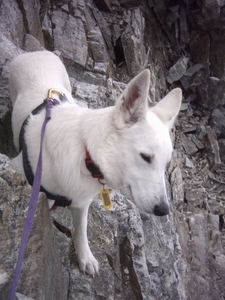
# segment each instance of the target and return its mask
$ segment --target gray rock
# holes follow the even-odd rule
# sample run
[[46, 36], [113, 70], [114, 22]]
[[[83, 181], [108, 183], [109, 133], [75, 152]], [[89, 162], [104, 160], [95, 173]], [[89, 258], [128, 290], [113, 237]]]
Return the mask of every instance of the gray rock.
[[9, 82], [8, 78], [9, 74], [9, 69], [10, 61], [17, 55], [23, 51], [21, 50], [14, 45], [7, 37], [0, 32], [0, 70], [1, 76], [0, 97], [0, 105], [5, 106], [9, 108], [10, 107], [9, 100]]
[[205, 147], [201, 141], [197, 139], [195, 135], [191, 134], [189, 136], [194, 143], [197, 147], [199, 150], [203, 150]]
[[1, 14], [0, 31], [1, 35], [4, 35], [5, 39], [9, 40], [13, 45], [15, 48], [18, 47], [22, 47], [25, 30], [25, 25], [23, 21], [23, 14], [19, 7], [18, 3], [13, 0], [9, 0], [11, 1], [3, 1], [1, 4]]
[[[205, 215], [203, 213], [199, 213], [190, 218], [189, 224], [191, 233], [193, 237], [193, 241], [190, 241], [190, 246], [194, 254], [192, 265], [193, 276], [193, 280], [197, 280], [195, 285], [192, 286], [194, 287], [199, 284], [202, 284], [202, 288], [197, 291], [192, 291], [194, 299], [205, 297], [211, 299], [208, 295], [210, 289], [214, 297], [220, 298], [220, 294], [218, 293], [220, 288], [220, 279], [217, 283], [216, 279], [222, 275], [220, 270], [218, 274], [215, 274], [215, 271], [211, 268], [219, 262], [222, 262], [224, 258], [223, 256], [220, 258], [215, 252], [211, 250], [212, 240], [207, 242], [207, 237], [202, 233], [207, 231], [207, 227], [209, 227], [209, 231], [212, 235], [212, 223], [213, 218], [209, 218]], [[218, 216], [214, 216], [217, 222], [213, 222], [218, 227]], [[208, 255], [210, 257], [208, 266], [204, 264], [208, 259]], [[201, 246], [205, 245], [208, 244], [207, 248]], [[213, 275], [214, 280], [211, 280]], [[204, 265], [206, 267], [201, 267]]]
[[0, 32], [0, 72], [1, 76], [0, 93], [0, 141], [1, 139], [0, 146], [0, 152], [8, 155], [12, 157], [15, 153], [14, 147], [12, 143], [11, 118], [11, 112], [9, 108], [11, 107], [9, 99], [9, 82], [8, 78], [9, 74], [9, 65], [11, 60], [17, 55], [22, 52], [9, 40]]
[[4, 287], [8, 284], [9, 284], [9, 277], [8, 273], [7, 273], [2, 269], [0, 269], [0, 290], [2, 291]]
[[202, 83], [203, 80], [205, 79], [206, 75], [204, 66], [201, 64], [197, 64], [193, 66], [187, 69], [187, 70], [184, 74], [180, 80], [182, 85], [183, 86], [185, 90], [192, 89], [192, 91], [195, 91], [195, 87]]
[[29, 3], [25, 0], [23, 0], [18, 3], [19, 9], [22, 13], [24, 29], [25, 32], [30, 34], [36, 38], [43, 47], [44, 45], [44, 40], [42, 32], [41, 24], [39, 16], [40, 6], [41, 8], [40, 2], [33, 0], [31, 0]]
[[182, 175], [181, 170], [179, 166], [178, 166], [172, 171], [171, 175], [170, 180], [172, 191], [172, 198], [174, 203], [177, 209], [178, 208], [183, 204], [184, 198], [184, 192]]
[[225, 29], [223, 28], [222, 30], [218, 31], [216, 30], [211, 32], [211, 56], [210, 54], [211, 62], [211, 74], [216, 77], [220, 79], [225, 80], [224, 67], [225, 69], [225, 59], [224, 55], [225, 49]]
[[211, 169], [214, 169], [218, 167], [221, 163], [220, 155], [219, 150], [219, 146], [218, 142], [216, 138], [216, 134], [215, 133], [210, 126], [207, 126], [207, 134], [211, 150], [213, 155], [212, 156], [211, 165]]
[[34, 298], [27, 297], [19, 293], [16, 293], [16, 300], [34, 300]]
[[111, 12], [112, 11], [110, 1], [108, 0], [103, 0], [97, 1], [99, 0], [94, 0], [95, 5], [97, 6], [100, 11], [102, 10], [107, 12]]
[[88, 51], [87, 38], [85, 32], [85, 28], [82, 19], [74, 17], [63, 11], [59, 10], [55, 10], [52, 17], [54, 24], [53, 34], [54, 40], [55, 49], [60, 50], [64, 59], [71, 61], [69, 62], [74, 62], [83, 67], [85, 67], [87, 61]]
[[144, 45], [144, 41], [142, 33], [145, 28], [145, 20], [139, 7], [137, 9], [125, 12], [124, 17], [127, 23], [126, 27], [121, 36], [122, 45], [124, 53], [126, 65], [128, 70], [128, 74], [133, 77], [147, 66], [145, 66], [146, 58], [146, 51]]
[[225, 109], [224, 107], [221, 107], [213, 109], [211, 116], [211, 125], [213, 129], [217, 135], [217, 137], [221, 138], [225, 138]]
[[207, 196], [206, 192], [204, 188], [195, 188], [186, 192], [186, 199], [188, 203], [188, 208], [190, 211], [194, 211], [194, 207], [202, 205], [203, 203], [207, 201]]
[[195, 99], [196, 101], [196, 97], [197, 97], [195, 93], [192, 94], [185, 99], [186, 101], [190, 103], [194, 101]]
[[[69, 278], [66, 270], [62, 265], [60, 260], [59, 251], [55, 246], [54, 241], [54, 237], [52, 228], [50, 224], [47, 199], [42, 194], [40, 197], [32, 232], [27, 247], [27, 253], [30, 255], [25, 255], [23, 269], [17, 291], [26, 296], [37, 299], [43, 299], [43, 295], [48, 299], [55, 299], [58, 297], [61, 299], [66, 299], [68, 282]], [[1, 233], [0, 246], [1, 250], [0, 255], [0, 265], [4, 266], [4, 270], [10, 278], [6, 283], [1, 290], [1, 296], [6, 300], [10, 288], [13, 268], [17, 260], [21, 237], [28, 206], [30, 195], [30, 187], [25, 184], [24, 178], [13, 169], [10, 160], [5, 156], [0, 154], [0, 185], [1, 195], [0, 199], [1, 215], [0, 225]]]
[[179, 17], [180, 25], [180, 35], [181, 39], [184, 43], [188, 44], [190, 40], [190, 33], [188, 24], [188, 20], [185, 9], [182, 5], [180, 8], [180, 19]]
[[188, 168], [194, 168], [194, 165], [192, 161], [187, 157], [185, 159], [185, 167]]
[[172, 27], [168, 26], [167, 20], [168, 10], [168, 3], [167, 3], [163, 1], [154, 1], [154, 5], [151, 0], [150, 3], [150, 7], [153, 6], [154, 11], [155, 15], [156, 13], [157, 19], [162, 27], [163, 31], [164, 32], [166, 33], [172, 46], [171, 48], [175, 51], [177, 42], [176, 43], [176, 38], [172, 29]]
[[218, 144], [219, 142], [219, 148], [221, 160], [224, 164], [225, 162], [225, 139], [219, 139]]
[[178, 81], [185, 73], [187, 68], [187, 64], [189, 59], [186, 57], [181, 57], [176, 63], [176, 64], [171, 67], [168, 74], [166, 78], [167, 82], [171, 84], [172, 83]]
[[28, 52], [31, 51], [43, 50], [45, 49], [41, 44], [35, 37], [34, 39], [34, 36], [30, 34], [26, 34], [25, 37], [24, 46], [24, 50]]
[[[210, 37], [208, 32], [207, 31], [197, 30], [192, 30], [189, 44], [191, 53], [192, 61], [196, 64], [200, 63], [206, 66], [206, 72], [208, 75], [209, 71], [209, 66], [208, 64], [210, 56]], [[204, 47], [204, 51], [200, 51], [198, 50], [202, 47]]]
[[225, 104], [225, 96], [224, 98], [225, 92], [225, 81], [214, 77], [209, 77], [199, 85], [198, 85], [196, 89], [198, 97], [198, 103], [204, 107], [208, 107], [206, 108], [211, 109]]
[[[93, 66], [95, 72], [100, 73], [106, 74], [107, 72], [108, 64], [107, 62], [109, 59], [108, 55], [106, 51], [104, 43], [103, 38], [99, 29], [100, 28], [95, 28], [95, 30], [91, 29], [88, 34], [88, 43], [89, 51], [91, 52], [91, 56], [93, 60]], [[102, 65], [102, 67], [99, 66]]]
[[188, 133], [195, 132], [197, 128], [195, 125], [188, 125], [184, 127], [183, 131], [184, 133]]
[[189, 107], [189, 103], [187, 102], [183, 102], [181, 105], [180, 111], [184, 111], [188, 109]]
[[[101, 33], [96, 41], [97, 42], [98, 42], [103, 49], [104, 55], [103, 59], [101, 59], [102, 62], [106, 62], [109, 60], [108, 55], [110, 55], [111, 59], [114, 60], [115, 60], [115, 55], [113, 49], [112, 41], [111, 32], [105, 19], [103, 14], [93, 6], [91, 4], [90, 9], [90, 10], [94, 17], [94, 21], [97, 22], [98, 26], [99, 26], [99, 30]], [[96, 26], [91, 26], [93, 27], [88, 29], [90, 33], [94, 31], [94, 27], [96, 32], [97, 29]], [[88, 19], [87, 22], [87, 27], [91, 23], [94, 25], [90, 17], [88, 22]], [[105, 49], [105, 45], [106, 43], [107, 50]], [[86, 19], [87, 17], [87, 11], [86, 13]], [[97, 56], [97, 51], [96, 54]], [[108, 49], [108, 53], [107, 51]]]
[[191, 139], [187, 137], [184, 133], [182, 136], [182, 145], [185, 150], [186, 154], [190, 156], [191, 156], [197, 153], [198, 152], [198, 148], [196, 147], [195, 143], [193, 143]]

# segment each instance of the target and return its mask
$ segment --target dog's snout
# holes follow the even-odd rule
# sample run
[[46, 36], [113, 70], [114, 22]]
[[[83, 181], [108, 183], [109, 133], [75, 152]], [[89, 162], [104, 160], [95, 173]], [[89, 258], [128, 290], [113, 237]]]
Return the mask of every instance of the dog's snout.
[[154, 214], [157, 216], [163, 216], [168, 214], [169, 212], [169, 206], [165, 203], [161, 203], [163, 204], [155, 205], [154, 210]]

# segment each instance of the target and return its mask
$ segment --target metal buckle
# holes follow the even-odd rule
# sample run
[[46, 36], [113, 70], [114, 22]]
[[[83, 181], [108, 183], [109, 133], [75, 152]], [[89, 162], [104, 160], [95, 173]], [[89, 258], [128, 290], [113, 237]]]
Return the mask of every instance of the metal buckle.
[[53, 88], [49, 89], [48, 92], [47, 96], [48, 98], [52, 98], [52, 94], [55, 93], [59, 95], [60, 96], [64, 95], [63, 94], [60, 90]]

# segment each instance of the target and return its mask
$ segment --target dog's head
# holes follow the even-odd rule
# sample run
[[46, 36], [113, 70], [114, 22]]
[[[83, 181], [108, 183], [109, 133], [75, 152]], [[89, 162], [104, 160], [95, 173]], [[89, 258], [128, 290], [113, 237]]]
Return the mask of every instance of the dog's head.
[[150, 80], [150, 74], [148, 70], [144, 70], [129, 83], [125, 90], [116, 103], [113, 113], [113, 131], [105, 143], [105, 149], [108, 157], [103, 157], [103, 161], [101, 167], [107, 182], [113, 187], [117, 187], [122, 184], [125, 188], [129, 199], [140, 209], [146, 212], [161, 216], [169, 213], [169, 207], [165, 183], [165, 173], [166, 167], [171, 158], [172, 150], [172, 144], [169, 132], [173, 125], [180, 108], [182, 97], [181, 90], [178, 88], [173, 90], [153, 108], [148, 109], [148, 95]]

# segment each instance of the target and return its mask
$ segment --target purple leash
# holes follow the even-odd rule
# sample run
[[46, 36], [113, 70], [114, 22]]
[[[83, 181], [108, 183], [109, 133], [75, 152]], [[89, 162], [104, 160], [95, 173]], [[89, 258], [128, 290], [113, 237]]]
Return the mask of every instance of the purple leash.
[[51, 110], [54, 105], [60, 104], [60, 101], [50, 98], [44, 100], [46, 107], [46, 113], [44, 122], [42, 126], [41, 133], [40, 149], [38, 161], [35, 175], [30, 200], [27, 217], [25, 223], [23, 233], [21, 240], [20, 248], [17, 262], [15, 270], [8, 300], [14, 300], [17, 286], [22, 266], [22, 264], [28, 240], [30, 234], [34, 219], [34, 217], [37, 206], [39, 194], [41, 184], [42, 168], [42, 149], [44, 136], [47, 123], [51, 118]]

